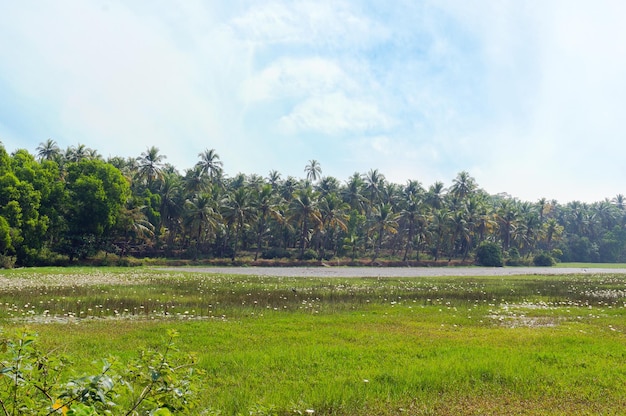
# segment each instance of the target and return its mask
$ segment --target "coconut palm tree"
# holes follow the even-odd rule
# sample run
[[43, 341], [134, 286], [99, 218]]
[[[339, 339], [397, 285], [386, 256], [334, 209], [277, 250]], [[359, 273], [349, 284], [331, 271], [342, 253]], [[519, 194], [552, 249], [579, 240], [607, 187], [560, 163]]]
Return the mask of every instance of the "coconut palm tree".
[[185, 175], [182, 179], [182, 183], [185, 194], [191, 197], [198, 194], [206, 192], [210, 189], [210, 185], [211, 185], [209, 177], [203, 174], [200, 166], [197, 165], [192, 168], [185, 171]]
[[373, 206], [381, 202], [385, 184], [385, 177], [376, 169], [371, 169], [364, 177], [365, 187], [364, 192], [369, 201], [369, 204]]
[[373, 209], [372, 216], [370, 220], [371, 224], [371, 228], [376, 234], [376, 240], [375, 249], [372, 261], [375, 261], [379, 256], [383, 240], [386, 234], [393, 234], [397, 233], [398, 222], [397, 224], [398, 214], [394, 213], [390, 204], [381, 204]]
[[[319, 204], [319, 207], [321, 222], [319, 229], [323, 236], [323, 240], [321, 244], [319, 256], [320, 260], [324, 258], [326, 248], [328, 244], [329, 235], [330, 236], [340, 230], [344, 232], [348, 230], [347, 224], [348, 216], [346, 212], [349, 208], [348, 204], [342, 201], [340, 197], [334, 193], [329, 193], [321, 197]], [[336, 254], [337, 244], [333, 244], [333, 250]]]
[[163, 160], [167, 157], [164, 155], [160, 155], [158, 147], [151, 146], [137, 158], [138, 166], [137, 179], [146, 181], [147, 188], [151, 189], [154, 182], [163, 178]]
[[338, 192], [340, 185], [339, 180], [334, 177], [323, 177], [315, 188], [319, 193], [321, 197], [334, 193]]
[[44, 142], [40, 143], [36, 150], [40, 161], [47, 160], [54, 160], [61, 155], [61, 151], [59, 147], [56, 142], [52, 139], [48, 139]]
[[359, 173], [355, 172], [348, 180], [344, 188], [340, 191], [343, 201], [350, 205], [351, 209], [355, 210], [361, 214], [364, 210], [365, 206], [367, 202], [366, 198], [363, 196], [362, 191], [364, 184], [362, 177]]
[[64, 159], [69, 162], [77, 162], [88, 158], [90, 154], [91, 150], [84, 145], [79, 143], [77, 146], [71, 146], [67, 148], [64, 155]]
[[255, 257], [255, 262], [258, 258], [259, 252], [263, 244], [263, 236], [266, 232], [267, 224], [269, 218], [273, 218], [279, 221], [282, 221], [282, 215], [280, 211], [274, 189], [271, 184], [265, 184], [255, 191], [255, 194], [253, 198], [253, 204], [257, 213], [257, 235]]
[[242, 186], [227, 195], [223, 203], [223, 216], [228, 224], [232, 224], [235, 228], [235, 239], [231, 260], [234, 262], [236, 258], [237, 250], [243, 228], [251, 222], [255, 221], [257, 217], [257, 213], [254, 206], [251, 202], [251, 195], [248, 187]]
[[[160, 215], [159, 234], [161, 228], [165, 228], [167, 233], [167, 242], [171, 249], [176, 236], [182, 229], [181, 219], [186, 205], [183, 195], [180, 176], [176, 173], [165, 174], [159, 190], [159, 195], [161, 196]], [[187, 204], [187, 208], [191, 207]]]
[[306, 179], [311, 182], [314, 182], [318, 180], [321, 176], [322, 172], [321, 167], [318, 161], [313, 159], [309, 161], [304, 170], [306, 173]]
[[462, 200], [467, 196], [473, 192], [474, 192], [477, 187], [475, 180], [471, 177], [467, 171], [463, 171], [458, 173], [456, 178], [453, 180], [453, 184], [450, 189], [450, 193], [456, 197]]
[[195, 243], [196, 247], [195, 258], [201, 250], [202, 244], [206, 241], [210, 232], [214, 230], [219, 226], [220, 216], [216, 209], [213, 198], [207, 194], [200, 194], [186, 201], [184, 214], [185, 218], [185, 224], [189, 230], [195, 234]]
[[221, 177], [223, 164], [220, 160], [219, 156], [214, 149], [206, 149], [197, 155], [201, 160], [195, 165], [200, 169], [200, 173], [209, 177], [210, 180], [213, 181], [217, 178]]
[[443, 207], [444, 201], [444, 192], [445, 190], [443, 182], [438, 181], [430, 186], [425, 196], [425, 201], [434, 211]]
[[304, 251], [306, 247], [311, 226], [315, 227], [319, 226], [322, 222], [321, 216], [317, 204], [316, 196], [309, 185], [294, 192], [293, 197], [289, 204], [289, 217], [299, 225], [299, 230], [300, 258], [304, 258]]
[[502, 240], [502, 247], [505, 252], [510, 248], [513, 234], [518, 224], [519, 214], [515, 201], [510, 199], [502, 199], [496, 212], [496, 216], [500, 231], [500, 235]]
[[399, 214], [399, 220], [401, 225], [406, 232], [406, 240], [403, 260], [405, 263], [414, 247], [414, 241], [419, 221], [424, 221], [424, 205], [415, 192], [409, 192], [406, 196], [404, 207]]
[[620, 210], [622, 210], [626, 209], [626, 197], [622, 194], [618, 194], [612, 199], [612, 203]]
[[268, 183], [273, 187], [271, 188], [277, 188], [279, 184], [281, 176], [279, 172], [275, 170], [271, 170], [268, 175], [267, 179]]

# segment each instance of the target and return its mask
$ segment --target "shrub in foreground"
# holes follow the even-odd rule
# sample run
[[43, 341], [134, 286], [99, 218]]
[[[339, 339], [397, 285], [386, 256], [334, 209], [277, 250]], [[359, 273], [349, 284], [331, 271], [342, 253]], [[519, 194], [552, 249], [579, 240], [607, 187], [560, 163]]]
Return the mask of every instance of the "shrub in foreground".
[[175, 331], [168, 331], [168, 339], [161, 351], [142, 351], [137, 359], [127, 363], [119, 363], [114, 359], [103, 360], [102, 368], [98, 373], [64, 381], [60, 377], [71, 364], [68, 358], [47, 353], [39, 349], [36, 335], [27, 331], [18, 331], [8, 336], [0, 335], [0, 415], [50, 415], [55, 414], [88, 416], [106, 414], [132, 415], [145, 414], [165, 416], [175, 413], [184, 414], [195, 413], [196, 395], [193, 386], [197, 384], [198, 373], [188, 364], [174, 364], [171, 359], [178, 361], [174, 340], [178, 335]]

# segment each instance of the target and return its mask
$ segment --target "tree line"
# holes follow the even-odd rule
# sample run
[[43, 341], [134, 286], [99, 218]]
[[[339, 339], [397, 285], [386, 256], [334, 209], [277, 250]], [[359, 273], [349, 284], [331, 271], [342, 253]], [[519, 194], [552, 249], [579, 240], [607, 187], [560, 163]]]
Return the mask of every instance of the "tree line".
[[90, 258], [99, 253], [114, 253], [120, 256], [184, 258], [189, 259], [224, 258], [292, 258], [328, 260], [333, 258], [410, 261], [472, 260], [478, 246], [487, 242], [499, 246], [509, 264], [523, 263], [539, 253], [565, 261], [598, 262], [626, 262], [626, 199], [622, 194], [594, 203], [570, 202], [563, 204], [544, 198], [534, 202], [523, 201], [504, 194], [488, 195], [466, 171], [459, 172], [449, 187], [438, 181], [426, 187], [414, 179], [402, 184], [391, 183], [376, 169], [351, 175], [346, 181], [323, 175], [320, 163], [311, 159], [305, 167], [303, 178], [285, 177], [273, 169], [267, 176], [238, 174], [230, 178], [224, 174], [222, 160], [213, 148], [199, 153], [197, 164], [181, 173], [154, 146], [135, 158], [111, 157], [105, 160], [98, 152], [83, 145], [71, 146], [63, 151], [53, 139], [39, 144], [34, 155], [21, 148], [9, 154], [0, 142], [0, 259], [5, 267], [12, 265], [27, 266]]

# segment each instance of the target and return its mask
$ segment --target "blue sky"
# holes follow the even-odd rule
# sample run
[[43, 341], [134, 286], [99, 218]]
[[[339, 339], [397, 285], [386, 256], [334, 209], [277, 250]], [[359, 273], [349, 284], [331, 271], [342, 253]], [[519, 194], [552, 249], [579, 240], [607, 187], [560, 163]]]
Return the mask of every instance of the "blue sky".
[[34, 153], [38, 144], [51, 137], [63, 148], [80, 143], [96, 149], [104, 156], [137, 156], [154, 144], [182, 172], [195, 164], [204, 148], [216, 148], [227, 174], [265, 174], [274, 169], [286, 176], [304, 177], [304, 168], [311, 159], [319, 160], [324, 174], [346, 181], [352, 173], [378, 169], [390, 181], [402, 184], [416, 178], [426, 187], [438, 180], [449, 186], [458, 172], [466, 169], [488, 193], [506, 192], [523, 200], [597, 201], [626, 192], [626, 26], [622, 22], [626, 7], [624, 1], [510, 0], [282, 1], [261, 0], [209, 1], [59, 1], [0, 0], [0, 140], [9, 152], [23, 147]]

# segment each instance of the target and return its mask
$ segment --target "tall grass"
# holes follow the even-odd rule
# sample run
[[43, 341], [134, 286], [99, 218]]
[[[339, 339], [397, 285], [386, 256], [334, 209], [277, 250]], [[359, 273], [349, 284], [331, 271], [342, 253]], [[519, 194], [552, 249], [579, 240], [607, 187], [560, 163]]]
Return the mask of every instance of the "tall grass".
[[206, 371], [204, 406], [222, 414], [306, 414], [307, 409], [319, 414], [395, 415], [407, 414], [618, 414], [626, 412], [625, 316], [626, 282], [621, 275], [529, 276], [464, 278], [446, 277], [387, 279], [341, 279], [252, 277], [138, 271], [110, 270], [102, 271], [84, 270], [64, 272], [62, 281], [56, 280], [57, 270], [3, 272], [0, 277], [14, 282], [0, 292], [0, 311], [4, 326], [28, 325], [37, 330], [49, 347], [59, 347], [74, 357], [76, 372], [89, 368], [94, 358], [114, 354], [128, 358], [142, 348], [158, 344], [167, 328], [176, 328], [181, 334], [181, 349], [198, 352], [198, 366]]

